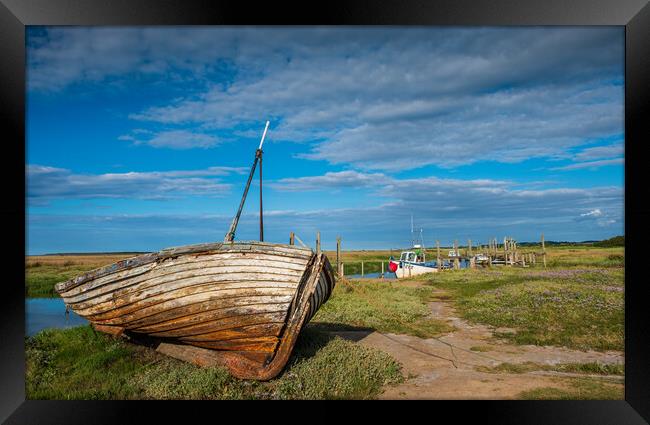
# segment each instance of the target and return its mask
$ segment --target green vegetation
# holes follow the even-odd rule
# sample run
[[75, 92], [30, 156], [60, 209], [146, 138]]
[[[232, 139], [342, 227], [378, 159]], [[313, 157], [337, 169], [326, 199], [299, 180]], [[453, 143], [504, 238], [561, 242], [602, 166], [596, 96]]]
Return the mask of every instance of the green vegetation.
[[425, 338], [441, 335], [453, 329], [444, 322], [430, 317], [430, 310], [426, 302], [433, 300], [432, 287], [405, 287], [396, 282], [375, 280], [347, 283], [338, 282], [330, 299], [319, 310], [311, 322], [316, 326], [327, 328], [366, 328], [383, 332], [407, 334]]
[[491, 350], [491, 347], [487, 346], [473, 346], [469, 348], [471, 351], [480, 352], [487, 352]]
[[46, 330], [26, 340], [26, 390], [28, 399], [331, 399], [339, 398], [354, 399], [373, 398], [380, 394], [382, 386], [398, 383], [403, 380], [398, 363], [385, 353], [309, 329], [302, 332], [287, 368], [278, 378], [268, 382], [247, 381], [235, 379], [223, 368], [200, 368], [159, 354], [152, 349], [127, 343], [101, 333], [96, 333], [88, 326], [62, 330]]
[[[223, 368], [200, 368], [159, 354], [153, 350], [94, 332], [87, 326], [65, 330], [48, 330], [26, 340], [27, 368], [27, 394], [29, 399], [299, 399], [376, 398], [385, 386], [403, 381], [399, 364], [385, 353], [334, 336], [330, 331], [377, 331], [412, 335], [423, 338], [435, 337], [454, 330], [449, 324], [431, 317], [429, 303], [434, 300], [452, 301], [461, 317], [471, 322], [486, 324], [500, 329], [494, 335], [519, 344], [554, 345], [578, 349], [623, 350], [624, 320], [624, 247], [560, 245], [547, 248], [547, 269], [543, 268], [538, 255], [537, 267], [522, 268], [494, 267], [487, 269], [449, 271], [419, 276], [408, 280], [340, 279], [332, 295], [303, 331], [285, 371], [277, 378], [267, 383], [235, 379]], [[52, 297], [54, 284], [126, 257], [121, 255], [29, 257], [26, 262], [26, 295], [32, 297]], [[560, 379], [560, 388], [542, 388], [521, 393], [518, 397], [532, 399], [622, 399], [623, 385], [581, 377]], [[551, 371], [595, 375], [624, 375], [624, 365], [596, 363], [574, 363], [547, 365], [528, 362], [521, 364], [504, 363], [495, 367], [478, 369], [494, 373], [525, 373], [535, 371]], [[365, 262], [365, 272], [375, 271], [368, 261], [386, 261], [390, 251], [355, 251], [342, 254], [348, 274], [355, 272], [347, 266], [354, 260]], [[489, 346], [476, 345], [469, 349], [476, 352], [489, 351]]]
[[564, 390], [552, 387], [548, 387], [538, 388], [520, 393], [517, 398], [529, 400], [619, 400], [624, 399], [624, 387], [622, 384], [608, 383], [598, 379], [580, 378], [579, 379], [563, 380], [558, 382], [566, 382], [567, 386]]
[[614, 350], [623, 350], [624, 318], [623, 270], [618, 268], [548, 269], [497, 268], [490, 270], [467, 270], [450, 273], [439, 273], [422, 277], [427, 285], [449, 292], [463, 317], [473, 322], [514, 329], [515, 333], [505, 332], [494, 334], [520, 344], [555, 345], [579, 349]]
[[26, 297], [33, 297], [50, 298], [58, 296], [54, 289], [54, 285], [59, 282], [64, 281], [96, 268], [107, 265], [119, 260], [133, 256], [133, 253], [114, 253], [112, 254], [59, 255], [31, 256], [27, 257], [25, 267], [25, 291]]
[[625, 240], [624, 236], [615, 236], [615, 237], [605, 240], [594, 243], [593, 245], [597, 247], [624, 247], [625, 245]]
[[505, 362], [493, 367], [480, 366], [475, 369], [483, 372], [496, 373], [504, 372], [509, 373], [526, 373], [534, 371], [551, 371], [569, 373], [575, 373], [599, 375], [616, 375], [620, 376], [624, 375], [624, 365], [620, 364], [609, 364], [593, 362], [587, 363], [564, 363], [553, 365], [541, 364], [533, 362], [517, 363], [509, 363]]
[[562, 247], [558, 247], [548, 251], [548, 265], [550, 268], [573, 267], [595, 267], [620, 268], [624, 267], [624, 248], [600, 248], [596, 247], [588, 248]]
[[91, 270], [96, 267], [85, 265], [80, 265], [71, 261], [67, 261], [59, 265], [49, 265], [38, 262], [27, 264], [26, 269], [26, 297], [42, 297], [50, 298], [58, 296], [54, 289], [54, 285], [59, 282], [67, 280], [85, 272]]

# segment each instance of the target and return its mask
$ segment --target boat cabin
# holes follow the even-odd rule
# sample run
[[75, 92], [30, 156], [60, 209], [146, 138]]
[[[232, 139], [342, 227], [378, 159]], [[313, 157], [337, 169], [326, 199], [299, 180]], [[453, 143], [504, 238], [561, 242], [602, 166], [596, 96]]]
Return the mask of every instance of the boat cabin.
[[422, 253], [418, 253], [413, 251], [405, 251], [401, 253], [400, 260], [402, 262], [423, 263], [425, 260], [424, 256]]

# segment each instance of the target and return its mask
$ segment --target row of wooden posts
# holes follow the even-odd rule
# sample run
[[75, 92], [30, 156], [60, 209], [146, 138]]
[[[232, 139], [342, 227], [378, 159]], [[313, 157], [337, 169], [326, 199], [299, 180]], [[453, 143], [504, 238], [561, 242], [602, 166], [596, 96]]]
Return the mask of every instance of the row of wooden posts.
[[[542, 232], [541, 237], [541, 251], [537, 251], [520, 252], [517, 247], [517, 243], [512, 237], [505, 237], [501, 249], [496, 238], [491, 238], [487, 245], [479, 245], [475, 248], [477, 254], [483, 254], [488, 258], [487, 265], [499, 264], [510, 265], [510, 266], [519, 265], [526, 267], [537, 264], [537, 256], [541, 256], [544, 268], [547, 264], [544, 235]], [[458, 241], [454, 240], [453, 251], [455, 255], [447, 258], [453, 259], [453, 269], [460, 269], [460, 259], [468, 259], [470, 264], [470, 268], [476, 268], [476, 263], [473, 251], [472, 240], [470, 239], [465, 250], [465, 255], [460, 255], [458, 247]], [[336, 267], [337, 273], [341, 276], [345, 276], [345, 265], [341, 260], [341, 237], [337, 236], [336, 261]], [[441, 258], [439, 241], [436, 241], [436, 254], [438, 268], [441, 268]], [[294, 245], [296, 238], [302, 246], [306, 246], [294, 232], [290, 232], [290, 245]], [[320, 255], [321, 247], [320, 232], [317, 232], [316, 239], [316, 251]], [[384, 261], [381, 261], [381, 276], [385, 274]], [[364, 276], [364, 261], [360, 261], [361, 265], [361, 276]]]

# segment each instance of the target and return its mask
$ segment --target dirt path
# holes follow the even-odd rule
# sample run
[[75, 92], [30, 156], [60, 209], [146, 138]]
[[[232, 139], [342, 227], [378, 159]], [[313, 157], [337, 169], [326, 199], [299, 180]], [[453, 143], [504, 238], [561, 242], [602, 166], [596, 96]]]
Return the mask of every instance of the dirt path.
[[[554, 372], [502, 373], [483, 372], [475, 369], [482, 366], [493, 367], [503, 363], [519, 363], [531, 362], [550, 365], [561, 363], [623, 363], [623, 352], [612, 352], [579, 351], [560, 347], [544, 347], [529, 345], [513, 345], [493, 337], [493, 331], [506, 332], [510, 330], [502, 328], [496, 329], [481, 325], [472, 325], [458, 317], [454, 309], [448, 301], [436, 301], [430, 303], [432, 317], [446, 321], [455, 327], [454, 331], [439, 338], [424, 339], [407, 335], [349, 332], [333, 332], [340, 336], [387, 352], [403, 365], [404, 372], [408, 377], [405, 382], [397, 386], [387, 388], [380, 398], [391, 399], [405, 398], [410, 399], [503, 399], [516, 398], [520, 392], [542, 387], [566, 388], [569, 379], [558, 379], [558, 377], [570, 377], [573, 375]], [[610, 382], [621, 382], [621, 378], [605, 377]]]

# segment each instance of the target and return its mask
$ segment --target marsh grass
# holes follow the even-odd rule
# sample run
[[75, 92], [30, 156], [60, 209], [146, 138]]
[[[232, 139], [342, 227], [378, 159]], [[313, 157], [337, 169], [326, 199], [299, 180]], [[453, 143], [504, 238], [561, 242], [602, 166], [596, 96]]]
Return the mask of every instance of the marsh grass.
[[566, 388], [562, 389], [551, 387], [544, 387], [522, 392], [518, 396], [518, 398], [528, 400], [620, 400], [624, 399], [624, 386], [620, 384], [604, 382], [602, 380], [586, 378], [576, 378], [568, 380], [558, 380], [558, 382], [566, 382]]
[[475, 369], [479, 371], [493, 373], [503, 373], [501, 372], [521, 374], [536, 371], [551, 371], [569, 373], [575, 373], [597, 375], [613, 375], [620, 376], [624, 375], [624, 364], [610, 364], [594, 362], [584, 363], [562, 363], [553, 365], [534, 363], [536, 362], [512, 363], [505, 362], [494, 367], [480, 366]]
[[336, 337], [332, 338], [312, 329], [305, 329], [303, 341], [288, 367], [288, 371], [274, 384], [276, 397], [283, 399], [371, 399], [379, 395], [381, 388], [386, 385], [392, 385], [402, 382], [401, 366], [386, 353]]
[[56, 283], [70, 279], [95, 268], [96, 267], [79, 265], [73, 263], [71, 264], [62, 263], [61, 265], [44, 265], [28, 267], [26, 271], [26, 297], [52, 298], [58, 296], [54, 289]]
[[492, 350], [493, 349], [489, 346], [473, 346], [469, 348], [471, 351], [480, 352], [487, 352]]
[[472, 322], [516, 329], [514, 333], [496, 332], [495, 335], [519, 344], [554, 345], [578, 349], [613, 350], [623, 350], [624, 340], [624, 270], [616, 267], [582, 268], [550, 268], [546, 269], [496, 268], [489, 270], [464, 270], [423, 276], [426, 285], [447, 291], [451, 294], [455, 304], [462, 317]]
[[385, 353], [310, 329], [305, 329], [301, 334], [285, 371], [277, 378], [268, 382], [247, 381], [233, 378], [225, 368], [202, 368], [161, 355], [150, 348], [135, 345], [94, 331], [88, 326], [61, 330], [46, 330], [26, 340], [26, 390], [28, 399], [288, 399], [373, 398], [380, 394], [384, 385], [402, 382], [401, 365]]
[[430, 310], [427, 303], [433, 299], [433, 292], [431, 287], [403, 287], [396, 283], [378, 280], [369, 281], [354, 281], [349, 284], [337, 284], [330, 299], [320, 309], [312, 321], [315, 325], [335, 325], [348, 326], [372, 329], [383, 332], [408, 334], [424, 338], [438, 336], [454, 329], [444, 322], [430, 317]]
[[134, 254], [121, 254], [119, 255], [108, 254], [104, 255], [68, 255], [34, 256], [27, 257], [25, 267], [25, 297], [53, 298], [58, 296], [54, 289], [54, 285], [59, 282], [67, 280], [94, 269], [107, 265], [125, 258], [132, 257]]

